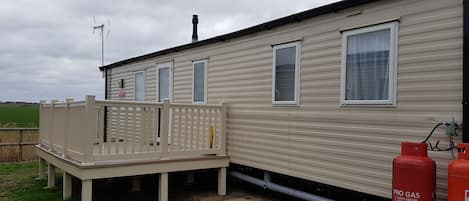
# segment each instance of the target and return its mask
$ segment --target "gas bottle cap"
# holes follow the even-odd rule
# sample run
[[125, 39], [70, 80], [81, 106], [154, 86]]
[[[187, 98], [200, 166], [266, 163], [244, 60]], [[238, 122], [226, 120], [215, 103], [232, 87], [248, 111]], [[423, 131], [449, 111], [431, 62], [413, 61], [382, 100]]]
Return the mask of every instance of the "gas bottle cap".
[[427, 144], [425, 143], [406, 142], [405, 142], [402, 142], [401, 145], [401, 155], [416, 156], [423, 157], [427, 157], [428, 155], [427, 148]]

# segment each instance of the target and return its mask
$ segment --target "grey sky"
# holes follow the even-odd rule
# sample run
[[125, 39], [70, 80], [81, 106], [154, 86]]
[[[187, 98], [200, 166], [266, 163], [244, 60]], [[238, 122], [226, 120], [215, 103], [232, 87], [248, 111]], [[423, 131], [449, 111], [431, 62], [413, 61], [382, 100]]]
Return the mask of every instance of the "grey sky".
[[2, 0], [0, 6], [0, 101], [12, 100], [37, 102], [42, 99], [63, 99], [70, 97], [80, 100], [87, 94], [93, 94], [102, 100], [104, 89], [104, 82], [97, 68], [100, 64], [100, 39], [98, 34], [93, 35], [91, 27], [93, 26], [92, 16], [96, 16], [97, 23], [105, 23], [109, 17], [111, 24], [111, 33], [105, 40], [105, 64], [131, 57], [187, 43], [191, 41], [191, 14], [199, 14], [199, 39], [204, 39], [261, 23], [270, 20], [333, 2], [338, 0], [238, 0], [234, 1], [196, 0], [189, 1], [179, 0], [170, 1], [152, 0], [130, 1], [132, 0], [112, 1], [77, 0], [73, 1], [57, 0], [26, 1], [20, 0]]

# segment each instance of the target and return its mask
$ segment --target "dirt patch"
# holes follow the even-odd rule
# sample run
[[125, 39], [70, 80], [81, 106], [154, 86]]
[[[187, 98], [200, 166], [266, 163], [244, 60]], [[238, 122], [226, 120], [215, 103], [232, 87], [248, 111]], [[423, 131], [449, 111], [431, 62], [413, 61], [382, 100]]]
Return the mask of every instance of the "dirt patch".
[[192, 190], [182, 189], [174, 189], [179, 193], [172, 193], [170, 199], [174, 201], [280, 201], [282, 200], [273, 196], [276, 196], [272, 194], [268, 195], [268, 192], [261, 189], [257, 189], [254, 187], [249, 186], [250, 189], [242, 189], [238, 186], [236, 187], [231, 187], [226, 196], [218, 196], [215, 191], [196, 187]]

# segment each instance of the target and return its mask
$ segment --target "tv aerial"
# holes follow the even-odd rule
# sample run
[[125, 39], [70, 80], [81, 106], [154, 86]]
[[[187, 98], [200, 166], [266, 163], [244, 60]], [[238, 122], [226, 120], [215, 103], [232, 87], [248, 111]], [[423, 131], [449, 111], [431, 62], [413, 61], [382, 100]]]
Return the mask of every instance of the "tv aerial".
[[93, 22], [94, 26], [92, 27], [93, 29], [93, 34], [95, 34], [96, 30], [99, 30], [99, 33], [101, 37], [101, 66], [104, 66], [104, 36], [106, 33], [106, 37], [109, 37], [110, 31], [110, 27], [111, 27], [109, 18], [108, 20], [107, 18], [107, 24], [102, 23], [100, 24], [96, 23], [96, 20], [94, 15], [93, 18]]

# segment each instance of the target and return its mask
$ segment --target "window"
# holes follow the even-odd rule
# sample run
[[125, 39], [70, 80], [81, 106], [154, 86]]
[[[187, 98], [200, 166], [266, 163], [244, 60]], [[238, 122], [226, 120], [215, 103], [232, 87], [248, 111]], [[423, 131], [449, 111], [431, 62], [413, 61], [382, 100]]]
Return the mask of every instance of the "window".
[[207, 60], [199, 60], [201, 61], [197, 61], [193, 62], [193, 102], [196, 103], [206, 103], [207, 101]]
[[397, 22], [393, 22], [384, 24], [347, 31], [342, 33], [342, 62], [341, 85], [341, 104], [378, 104], [391, 105], [395, 104], [396, 67], [397, 59], [396, 46], [397, 48]]
[[272, 101], [273, 104], [297, 105], [299, 97], [299, 76], [300, 46], [300, 42], [293, 42], [287, 44], [277, 45], [273, 47], [273, 62]]
[[173, 63], [169, 62], [168, 63], [158, 64], [157, 67], [157, 78], [158, 76], [157, 96], [158, 102], [163, 102], [165, 98], [171, 100], [171, 95], [172, 79], [171, 72], [172, 64]]
[[135, 84], [134, 88], [135, 94], [135, 101], [144, 101], [145, 93], [145, 83], [144, 72], [142, 71], [138, 72], [135, 72]]

